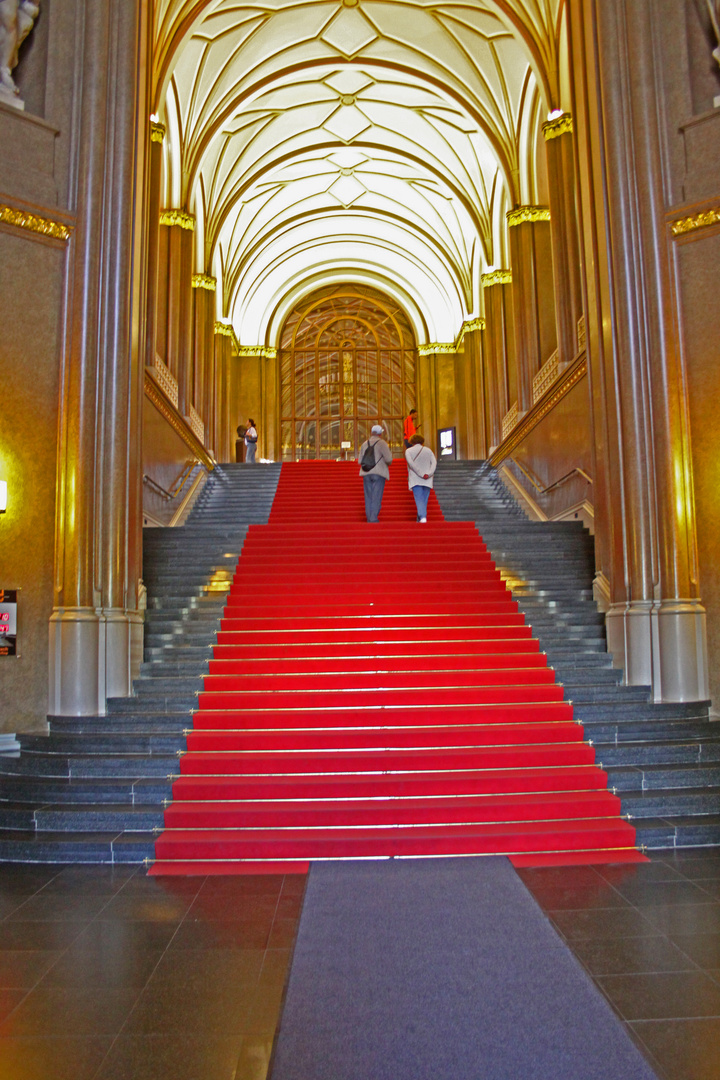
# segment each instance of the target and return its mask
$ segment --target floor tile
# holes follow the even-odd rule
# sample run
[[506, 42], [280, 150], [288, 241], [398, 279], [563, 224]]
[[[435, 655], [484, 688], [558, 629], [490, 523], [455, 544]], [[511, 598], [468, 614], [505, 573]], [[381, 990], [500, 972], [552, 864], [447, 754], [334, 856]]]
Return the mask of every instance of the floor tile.
[[76, 949], [71, 947], [46, 974], [42, 980], [41, 986], [60, 987], [131, 987], [142, 989], [147, 983], [163, 954], [160, 950], [108, 949]]
[[181, 984], [198, 992], [202, 985], [256, 986], [264, 967], [266, 954], [261, 950], [225, 949], [174, 949], [165, 952], [152, 976], [153, 985], [169, 982]]
[[75, 948], [108, 951], [112, 952], [119, 957], [122, 951], [131, 950], [152, 951], [163, 950], [167, 947], [177, 930], [177, 924], [164, 922], [148, 922], [124, 920], [107, 921], [96, 919], [85, 927], [75, 942]]
[[237, 1065], [235, 1080], [266, 1080], [272, 1052], [273, 1040], [272, 1036], [248, 1036], [243, 1041], [242, 1047]]
[[653, 1054], [672, 1080], [717, 1080], [720, 1073], [720, 1018], [657, 1022], [650, 1021], [633, 1023], [631, 1027]]
[[695, 883], [701, 891], [716, 900], [720, 900], [720, 878], [716, 879], [696, 879]]
[[0, 990], [0, 1023], [7, 1018], [27, 995], [30, 991], [23, 989], [6, 989], [4, 988]]
[[662, 937], [629, 937], [613, 939], [594, 939], [573, 941], [572, 950], [594, 976], [651, 972], [696, 971], [697, 965], [682, 950], [667, 939]]
[[647, 906], [642, 908], [643, 917], [659, 930], [673, 937], [677, 934], [720, 933], [720, 904], [707, 903], [703, 904], [682, 904]]
[[681, 950], [685, 953], [700, 967], [720, 967], [720, 930], [719, 933], [686, 935], [673, 933], [670, 940]]
[[158, 894], [141, 896], [121, 890], [108, 901], [102, 912], [101, 919], [109, 921], [128, 921], [180, 923], [192, 905], [193, 899], [192, 895], [176, 895]]
[[31, 989], [44, 976], [63, 954], [62, 950], [54, 951], [0, 951], [0, 988]]
[[574, 909], [579, 910], [589, 910], [597, 908], [626, 908], [630, 906], [628, 901], [606, 882], [598, 882], [597, 886], [587, 887], [565, 887], [558, 885], [550, 887], [534, 887], [530, 890], [534, 898], [545, 911]]
[[23, 921], [89, 921], [98, 915], [108, 903], [108, 897], [103, 895], [45, 894], [44, 890], [26, 899], [9, 918], [8, 922]]
[[658, 882], [684, 880], [678, 868], [661, 859], [645, 863], [625, 864], [617, 864], [597, 867], [597, 872], [603, 879], [616, 886], [629, 882]]
[[152, 981], [140, 996], [123, 1032], [126, 1035], [141, 1035], [183, 1033], [241, 1035], [248, 1017], [255, 1004], [255, 986], [240, 987], [217, 983], [213, 986], [205, 983], [199, 993], [184, 984], [166, 982], [158, 984]]
[[77, 1036], [100, 1036], [117, 1034], [129, 1015], [138, 995], [135, 989], [66, 988], [46, 987], [40, 986], [29, 993], [24, 1000], [0, 1026], [0, 1038], [24, 1036], [61, 1036], [70, 1031]]
[[0, 864], [0, 896], [21, 894], [30, 895], [42, 888], [58, 876], [62, 868], [54, 866], [34, 866], [8, 863]]
[[285, 985], [293, 950], [289, 949], [269, 949], [265, 952], [260, 977], [261, 984], [271, 983]]
[[190, 948], [195, 949], [203, 948], [216, 949], [221, 948], [264, 949], [267, 945], [271, 924], [257, 924], [253, 922], [222, 920], [191, 921], [187, 919], [179, 928], [170, 945], [171, 950]]
[[297, 935], [298, 922], [297, 918], [285, 919], [278, 918], [274, 921], [267, 944], [268, 949], [290, 948], [293, 944]]
[[643, 908], [648, 906], [713, 903], [714, 899], [693, 882], [681, 880], [676, 881], [656, 882], [634, 880], [616, 884], [616, 888], [621, 895], [634, 905]]
[[44, 895], [70, 894], [83, 896], [96, 895], [111, 896], [128, 883], [137, 873], [137, 866], [115, 866], [77, 865], [64, 867], [42, 890]]
[[94, 1080], [95, 1074], [112, 1042], [109, 1037], [86, 1038], [62, 1036], [58, 1037], [42, 1037], [0, 1038], [0, 1076], [13, 1080]]
[[602, 977], [596, 980], [626, 1021], [670, 1019], [713, 1016], [720, 1017], [720, 987], [703, 972], [675, 972], [671, 973], [633, 974]]
[[5, 920], [0, 927], [0, 942], [4, 950], [13, 951], [49, 951], [62, 950], [70, 946], [91, 925], [86, 921], [33, 921]]
[[717, 853], [717, 849], [713, 849], [712, 853], [701, 856], [695, 850], [684, 853], [678, 852], [670, 864], [676, 868], [684, 876], [691, 880], [720, 880], [720, 857]]
[[602, 877], [593, 866], [578, 866], [576, 867], [555, 867], [523, 868], [517, 870], [518, 875], [530, 889], [559, 886], [564, 888], [579, 887], [594, 887]]
[[658, 936], [658, 930], [634, 908], [619, 908], [621, 909], [568, 910], [549, 913], [553, 921], [563, 935], [569, 940], [589, 938], [644, 937]]
[[184, 1036], [173, 1033], [172, 1035], [133, 1036], [122, 1034], [116, 1041], [93, 1080], [233, 1080], [242, 1046], [242, 1039], [231, 1036], [212, 1038], [201, 1035]]
[[[251, 894], [239, 895], [221, 891], [203, 890], [195, 898], [188, 912], [188, 918], [194, 920], [202, 919], [219, 920], [265, 920], [269, 927], [277, 912], [280, 901], [279, 893], [263, 894]], [[291, 897], [287, 899], [291, 903], [295, 901]]]

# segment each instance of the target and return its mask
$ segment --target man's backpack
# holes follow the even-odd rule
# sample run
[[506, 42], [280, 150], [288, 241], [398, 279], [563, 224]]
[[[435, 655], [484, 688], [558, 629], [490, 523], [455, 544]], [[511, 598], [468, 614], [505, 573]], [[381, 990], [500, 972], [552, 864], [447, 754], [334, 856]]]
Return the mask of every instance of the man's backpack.
[[374, 445], [369, 440], [367, 446], [362, 456], [360, 464], [362, 472], [369, 473], [376, 465]]

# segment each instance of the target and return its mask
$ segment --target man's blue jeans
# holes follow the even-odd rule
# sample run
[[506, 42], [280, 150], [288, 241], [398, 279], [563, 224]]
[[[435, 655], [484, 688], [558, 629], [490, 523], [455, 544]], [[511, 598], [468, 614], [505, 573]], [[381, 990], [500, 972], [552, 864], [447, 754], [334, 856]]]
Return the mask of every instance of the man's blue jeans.
[[363, 477], [366, 516], [368, 523], [377, 523], [380, 510], [385, 483], [385, 478], [376, 474], [371, 474]]

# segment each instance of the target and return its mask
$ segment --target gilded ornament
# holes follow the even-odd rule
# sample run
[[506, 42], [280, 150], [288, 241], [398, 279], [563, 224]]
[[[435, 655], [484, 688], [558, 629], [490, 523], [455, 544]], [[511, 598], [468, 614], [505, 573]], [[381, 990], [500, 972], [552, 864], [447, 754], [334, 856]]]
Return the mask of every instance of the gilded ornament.
[[166, 128], [162, 123], [153, 121], [150, 127], [150, 137], [152, 142], [161, 144], [164, 140], [166, 133]]
[[459, 341], [467, 333], [477, 330], [484, 330], [486, 327], [486, 320], [482, 317], [478, 317], [474, 319], [465, 321], [462, 326]]
[[550, 212], [549, 208], [540, 206], [520, 206], [508, 212], [506, 216], [508, 227], [517, 226], [524, 223], [530, 223], [550, 221]]
[[204, 274], [193, 274], [191, 280], [191, 284], [193, 288], [197, 288], [204, 289], [211, 292], [215, 292], [217, 283], [214, 277]]
[[71, 227], [62, 223], [38, 216], [28, 212], [0, 204], [0, 222], [14, 226], [38, 234], [65, 241], [70, 238], [72, 231]]
[[489, 287], [498, 284], [508, 284], [512, 283], [512, 272], [508, 269], [500, 269], [481, 275], [481, 282], [484, 287]]
[[160, 212], [160, 224], [167, 226], [176, 226], [189, 231], [194, 231], [195, 227], [195, 218], [183, 210], [175, 209], [165, 209]]
[[216, 335], [225, 336], [232, 338], [235, 336], [231, 323], [216, 322], [214, 328], [214, 332]]
[[546, 141], [556, 138], [563, 134], [573, 132], [573, 122], [571, 113], [563, 113], [562, 115], [552, 120], [550, 120], [542, 124], [542, 129], [544, 137]]
[[418, 346], [418, 356], [424, 356], [438, 354], [451, 354], [456, 352], [456, 346], [455, 342], [441, 343], [436, 342]]
[[181, 438], [199, 461], [210, 471], [214, 469], [215, 463], [192, 430], [170, 403], [155, 382], [151, 375], [146, 370], [144, 389], [145, 395], [155, 406]]
[[720, 208], [714, 208], [710, 210], [702, 212], [696, 215], [671, 222], [671, 231], [674, 236], [682, 235], [709, 226], [720, 224]]
[[268, 359], [275, 359], [277, 356], [277, 350], [276, 348], [259, 345], [251, 346], [245, 346], [237, 344], [237, 355], [240, 357], [258, 357]]

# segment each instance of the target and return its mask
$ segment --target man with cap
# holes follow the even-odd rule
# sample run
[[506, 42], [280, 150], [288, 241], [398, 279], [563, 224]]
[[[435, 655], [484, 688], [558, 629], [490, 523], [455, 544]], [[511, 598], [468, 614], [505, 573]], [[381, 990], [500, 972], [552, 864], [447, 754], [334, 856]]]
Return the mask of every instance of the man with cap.
[[392, 460], [392, 453], [388, 444], [382, 437], [383, 429], [381, 425], [377, 424], [372, 427], [370, 438], [363, 443], [360, 449], [359, 459], [361, 463], [369, 446], [373, 451], [375, 463], [370, 470], [361, 469], [360, 475], [363, 479], [366, 516], [368, 523], [377, 523], [381, 505], [385, 483], [389, 476], [388, 466]]

